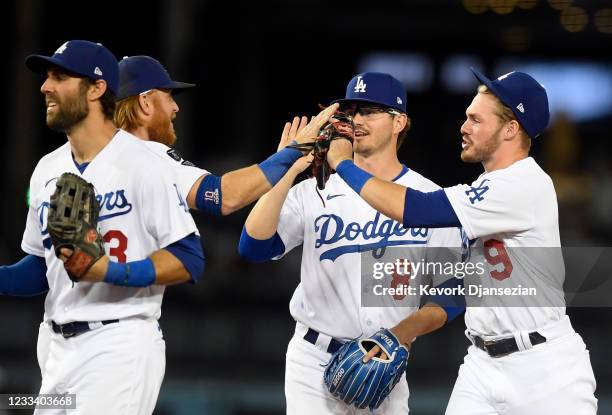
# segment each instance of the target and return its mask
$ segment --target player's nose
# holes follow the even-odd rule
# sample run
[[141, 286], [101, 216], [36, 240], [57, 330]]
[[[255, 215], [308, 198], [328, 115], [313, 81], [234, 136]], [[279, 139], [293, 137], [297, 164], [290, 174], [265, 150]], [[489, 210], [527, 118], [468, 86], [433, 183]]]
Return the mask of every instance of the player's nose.
[[471, 132], [468, 130], [469, 126], [467, 118], [466, 120], [462, 125], [460, 129], [461, 134], [463, 135], [467, 135]]
[[46, 95], [52, 91], [52, 81], [48, 78], [46, 78], [42, 85], [41, 84], [40, 91], [41, 93]]

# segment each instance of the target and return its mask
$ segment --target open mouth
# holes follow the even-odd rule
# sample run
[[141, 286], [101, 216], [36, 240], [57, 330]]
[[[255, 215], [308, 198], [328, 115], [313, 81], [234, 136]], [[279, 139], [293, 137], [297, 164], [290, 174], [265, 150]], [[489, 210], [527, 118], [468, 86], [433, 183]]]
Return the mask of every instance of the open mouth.
[[52, 111], [56, 106], [57, 108], [57, 103], [52, 101], [48, 101], [50, 102], [47, 102], [47, 112], [48, 112]]
[[462, 149], [464, 150], [468, 148], [471, 144], [471, 143], [464, 139], [462, 141]]
[[355, 136], [356, 138], [360, 138], [368, 135], [368, 132], [367, 132], [363, 130], [356, 130], [355, 132]]

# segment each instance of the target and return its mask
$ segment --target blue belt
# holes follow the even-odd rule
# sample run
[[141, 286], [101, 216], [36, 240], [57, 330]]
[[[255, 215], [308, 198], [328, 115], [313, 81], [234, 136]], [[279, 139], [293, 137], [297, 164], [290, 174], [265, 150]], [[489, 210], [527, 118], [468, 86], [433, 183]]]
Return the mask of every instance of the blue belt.
[[[65, 338], [69, 338], [81, 334], [90, 330], [89, 322], [73, 322], [60, 325], [52, 321], [52, 328], [55, 333], [60, 334]], [[100, 321], [101, 325], [106, 325], [116, 323], [120, 320], [115, 319], [113, 320]]]
[[[303, 338], [307, 341], [315, 345], [320, 334], [320, 333], [310, 327], [307, 332]], [[332, 337], [327, 348], [327, 353], [333, 354], [339, 350], [343, 345], [343, 343], [333, 338]]]

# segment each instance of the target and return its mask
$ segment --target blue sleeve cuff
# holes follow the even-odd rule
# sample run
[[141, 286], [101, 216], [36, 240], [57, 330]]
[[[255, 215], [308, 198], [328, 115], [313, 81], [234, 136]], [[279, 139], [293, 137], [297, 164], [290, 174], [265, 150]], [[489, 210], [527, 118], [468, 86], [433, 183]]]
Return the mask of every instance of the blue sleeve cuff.
[[461, 227], [460, 222], [453, 209], [448, 198], [443, 190], [425, 193], [407, 187], [405, 201], [403, 219], [403, 226], [406, 228], [417, 228], [415, 227], [428, 228]]
[[359, 195], [361, 191], [366, 182], [374, 176], [368, 173], [356, 166], [352, 160], [344, 160], [336, 166], [336, 171], [345, 182]]
[[296, 149], [287, 147], [272, 155], [258, 165], [267, 179], [269, 183], [273, 186], [285, 175], [288, 170], [298, 159], [302, 157], [302, 152]]
[[205, 259], [201, 243], [201, 239], [194, 232], [188, 236], [164, 248], [175, 256], [184, 266], [191, 276], [191, 282], [193, 283], [197, 282], [204, 271], [205, 265]]
[[447, 323], [451, 321], [464, 312], [466, 307], [465, 296], [463, 293], [464, 287], [464, 280], [462, 279], [454, 277], [435, 287], [438, 288], [451, 288], [453, 294], [447, 295], [434, 295], [429, 297], [429, 301], [434, 302], [444, 309], [447, 315]]
[[202, 180], [196, 194], [196, 207], [200, 210], [207, 213], [218, 216], [222, 216], [222, 197], [221, 184], [222, 178], [208, 173]]
[[41, 294], [49, 290], [48, 282], [46, 276], [47, 267], [43, 257], [32, 255], [28, 255], [15, 264], [7, 266], [0, 266], [0, 294], [4, 295], [19, 296], [33, 296]]
[[270, 260], [284, 253], [285, 251], [285, 245], [277, 232], [271, 238], [264, 240], [259, 240], [251, 237], [247, 232], [244, 226], [240, 238], [238, 250], [241, 257], [246, 260], [252, 262], [262, 262]]

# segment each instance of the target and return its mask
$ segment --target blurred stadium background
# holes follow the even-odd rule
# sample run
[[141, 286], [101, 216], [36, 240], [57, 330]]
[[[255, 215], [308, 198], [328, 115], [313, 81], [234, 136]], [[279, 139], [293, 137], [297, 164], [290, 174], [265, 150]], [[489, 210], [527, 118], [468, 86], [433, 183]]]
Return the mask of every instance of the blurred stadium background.
[[[408, 91], [408, 111], [414, 126], [400, 152], [400, 160], [443, 186], [472, 181], [481, 171], [481, 166], [461, 164], [459, 127], [477, 85], [468, 68], [473, 65], [493, 77], [517, 68], [530, 72], [548, 88], [554, 114], [548, 132], [533, 144], [533, 155], [555, 181], [559, 202], [562, 240], [566, 246], [612, 246], [612, 14], [612, 0], [403, 0], [383, 2], [301, 0], [234, 2], [214, 0], [152, 0], [145, 2], [58, 2], [23, 0], [2, 4], [5, 60], [2, 70], [7, 100], [3, 100], [4, 149], [2, 153], [2, 235], [0, 239], [0, 264], [14, 263], [23, 256], [20, 245], [26, 214], [26, 193], [30, 175], [39, 157], [64, 143], [65, 138], [45, 128], [43, 99], [38, 90], [41, 80], [27, 70], [22, 62], [29, 53], [51, 53], [66, 40], [83, 38], [103, 43], [117, 56], [145, 54], [157, 57], [177, 80], [198, 83], [198, 87], [177, 97], [181, 110], [174, 125], [180, 138], [176, 146], [187, 159], [217, 174], [262, 160], [276, 148], [284, 122], [294, 116], [316, 114], [318, 106], [343, 95], [346, 84], [355, 73], [367, 70], [389, 71], [404, 82]], [[284, 413], [284, 353], [294, 328], [287, 304], [299, 280], [300, 249], [278, 263], [252, 265], [240, 260], [235, 249], [248, 208], [230, 217], [218, 218], [195, 214], [207, 257], [207, 271], [198, 285], [168, 288], [160, 320], [167, 340], [167, 370], [156, 415], [270, 415]], [[411, 414], [442, 414], [468, 343], [461, 318], [442, 330], [418, 340], [412, 351], [408, 373]], [[36, 337], [43, 310], [43, 297], [24, 299], [2, 297], [0, 301], [0, 392], [37, 393], [41, 377], [36, 363]], [[567, 310], [588, 346], [597, 380], [601, 414], [612, 414], [612, 366], [607, 357], [612, 346], [612, 312], [606, 308], [575, 308]]]

